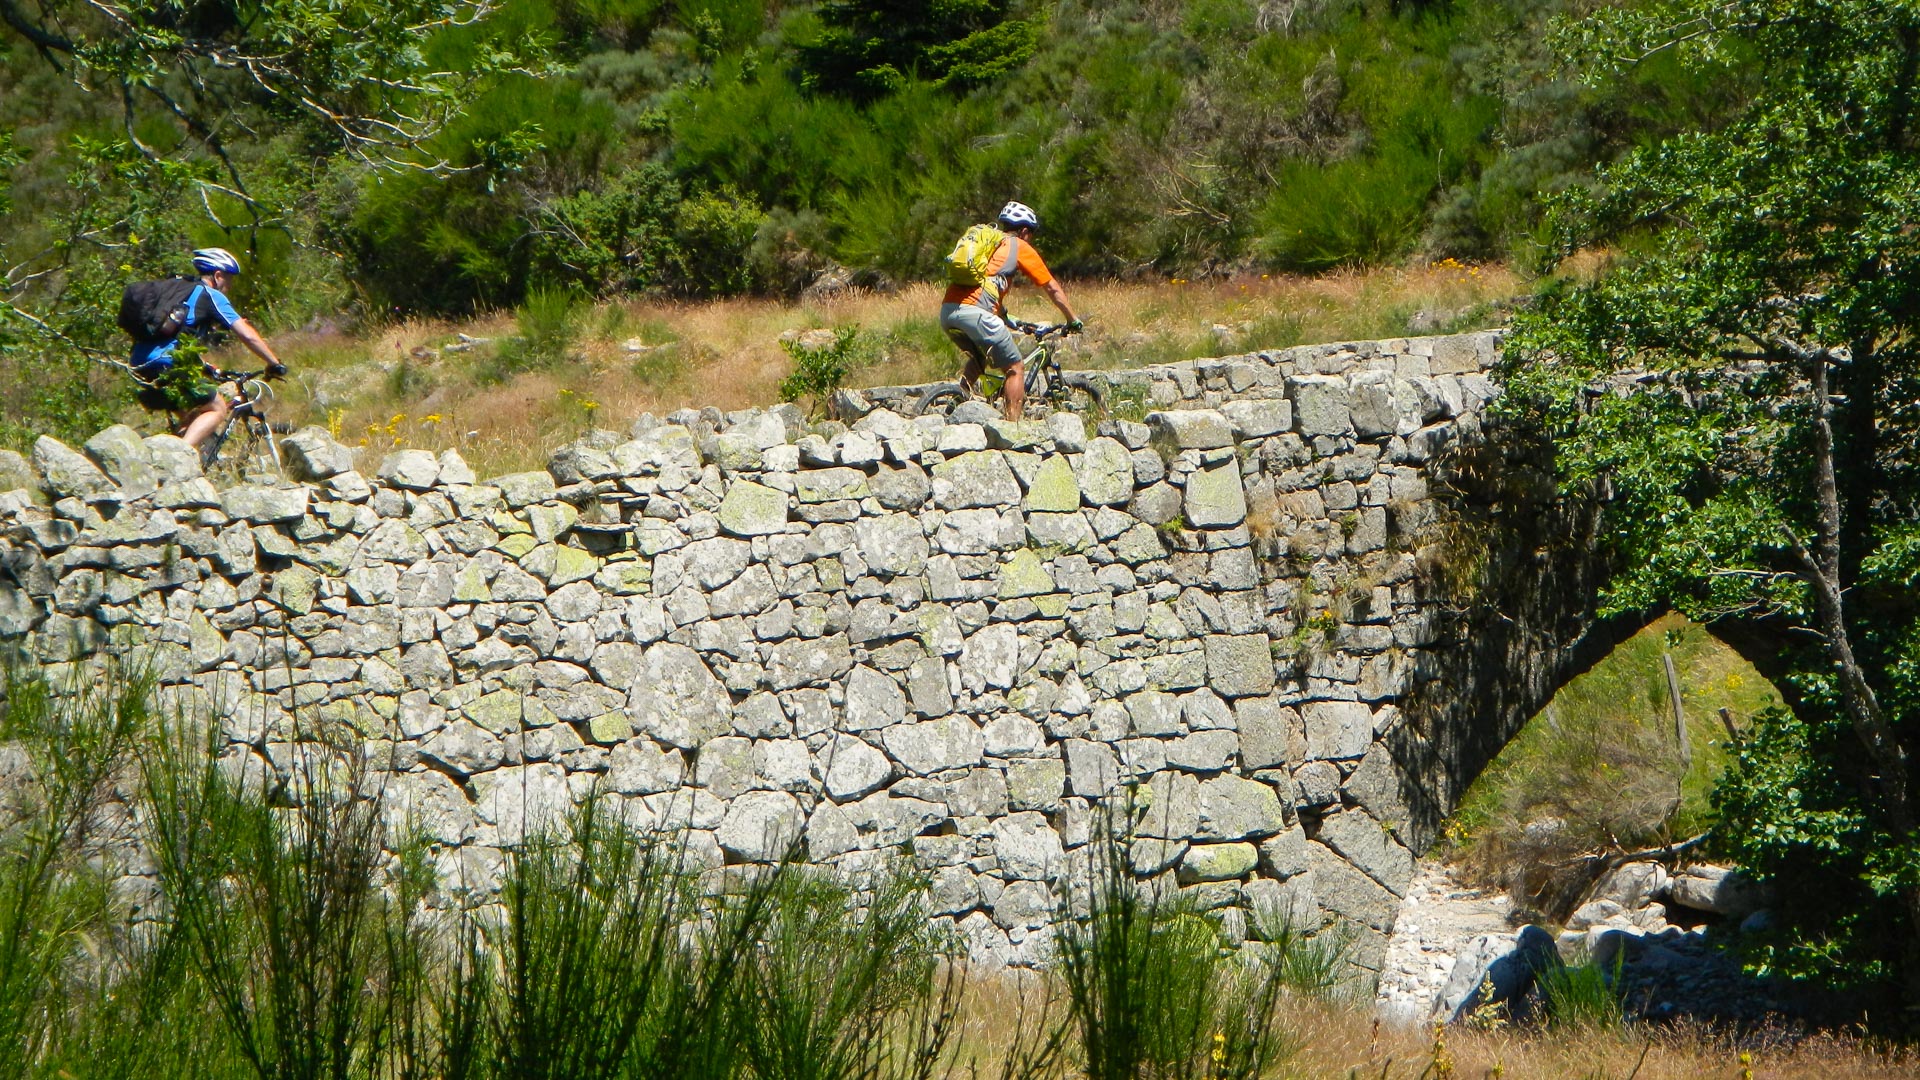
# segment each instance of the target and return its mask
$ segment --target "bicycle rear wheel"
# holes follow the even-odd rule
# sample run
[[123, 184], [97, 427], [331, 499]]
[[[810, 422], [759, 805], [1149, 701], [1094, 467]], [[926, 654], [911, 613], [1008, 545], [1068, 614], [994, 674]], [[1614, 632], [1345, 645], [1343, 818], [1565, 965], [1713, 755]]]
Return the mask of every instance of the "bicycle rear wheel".
[[947, 411], [967, 399], [968, 395], [965, 389], [957, 383], [942, 383], [933, 385], [923, 392], [915, 406], [914, 415], [925, 415], [937, 411]]
[[1074, 411], [1086, 415], [1103, 416], [1106, 411], [1106, 390], [1102, 380], [1082, 373], [1069, 372], [1063, 374], [1062, 381], [1065, 388], [1068, 407]]

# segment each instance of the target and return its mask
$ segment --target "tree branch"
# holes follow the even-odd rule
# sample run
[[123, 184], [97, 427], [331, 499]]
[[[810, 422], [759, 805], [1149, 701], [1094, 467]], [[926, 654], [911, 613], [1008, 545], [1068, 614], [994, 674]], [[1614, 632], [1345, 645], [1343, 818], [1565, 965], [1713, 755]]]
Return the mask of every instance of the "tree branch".
[[0, 0], [0, 19], [43, 52], [50, 51], [71, 55], [77, 50], [74, 42], [50, 31], [29, 19], [24, 11], [17, 5], [16, 0]]

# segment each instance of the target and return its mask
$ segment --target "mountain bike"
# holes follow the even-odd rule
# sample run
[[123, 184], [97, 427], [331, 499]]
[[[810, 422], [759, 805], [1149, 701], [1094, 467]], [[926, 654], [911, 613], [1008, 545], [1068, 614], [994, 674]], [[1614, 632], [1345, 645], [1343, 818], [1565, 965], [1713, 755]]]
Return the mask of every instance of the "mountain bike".
[[211, 376], [220, 385], [233, 384], [239, 392], [226, 421], [200, 448], [203, 467], [208, 473], [228, 473], [238, 480], [258, 475], [278, 477], [282, 471], [276, 436], [290, 432], [290, 424], [268, 420], [264, 404], [274, 396], [267, 372], [244, 372], [214, 371]]
[[[1097, 414], [1105, 410], [1105, 390], [1101, 382], [1087, 373], [1062, 371], [1057, 354], [1062, 338], [1070, 331], [1067, 324], [1040, 324], [1008, 319], [1009, 328], [1034, 338], [1034, 347], [1024, 356], [1024, 384], [1027, 404], [1041, 403], [1052, 409], [1064, 409], [1083, 414]], [[934, 384], [921, 394], [915, 410], [917, 416], [943, 407], [949, 409], [972, 396], [959, 381]], [[1001, 397], [1006, 376], [1004, 370], [984, 364], [978, 394], [989, 401]]]

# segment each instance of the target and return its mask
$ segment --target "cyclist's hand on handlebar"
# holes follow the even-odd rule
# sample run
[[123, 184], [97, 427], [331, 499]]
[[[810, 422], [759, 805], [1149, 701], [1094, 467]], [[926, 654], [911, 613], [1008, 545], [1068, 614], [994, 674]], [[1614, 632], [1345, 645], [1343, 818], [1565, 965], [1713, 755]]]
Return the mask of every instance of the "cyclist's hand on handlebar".
[[1066, 332], [1077, 334], [1083, 332], [1084, 328], [1084, 321], [1078, 318], [1074, 318], [1066, 324]]
[[284, 377], [289, 370], [285, 364], [276, 361], [269, 364], [266, 368], [264, 374], [270, 378], [279, 378]]

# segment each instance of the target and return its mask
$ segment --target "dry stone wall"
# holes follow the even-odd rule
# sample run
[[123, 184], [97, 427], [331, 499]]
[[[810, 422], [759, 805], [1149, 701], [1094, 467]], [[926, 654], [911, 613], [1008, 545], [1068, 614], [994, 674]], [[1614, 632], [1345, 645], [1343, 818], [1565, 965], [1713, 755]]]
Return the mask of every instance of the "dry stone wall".
[[795, 409], [683, 413], [561, 447], [547, 470], [479, 480], [455, 452], [357, 456], [313, 429], [288, 439], [288, 458], [307, 482], [214, 487], [179, 440], [112, 428], [76, 450], [43, 438], [27, 460], [1, 461], [0, 542], [0, 636], [51, 670], [103, 652], [129, 653], [158, 674], [165, 697], [221, 716], [227, 767], [269, 779], [295, 759], [295, 719], [352, 724], [390, 775], [387, 797], [428, 831], [446, 868], [471, 882], [498, 872], [500, 854], [597, 784], [641, 822], [690, 829], [690, 849], [707, 864], [767, 862], [797, 837], [812, 861], [860, 869], [902, 851], [933, 879], [933, 908], [979, 955], [1021, 964], [1044, 959], [1049, 920], [1085, 857], [1102, 806], [1127, 797], [1145, 810], [1131, 854], [1136, 872], [1224, 913], [1234, 933], [1259, 933], [1255, 910], [1352, 928], [1359, 963], [1375, 968], [1412, 872], [1403, 777], [1391, 748], [1409, 725], [1400, 708], [1435, 637], [1430, 602], [1420, 594], [1418, 548], [1443, 512], [1428, 479], [1435, 458], [1478, 436], [1496, 335], [1307, 347], [1109, 374], [1115, 409], [1145, 422], [1057, 415], [1016, 425], [976, 413], [909, 419], [884, 407], [906, 391], [868, 391], [858, 422], [809, 426]]

